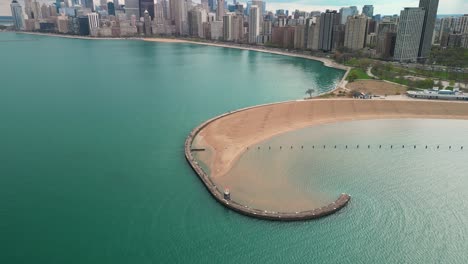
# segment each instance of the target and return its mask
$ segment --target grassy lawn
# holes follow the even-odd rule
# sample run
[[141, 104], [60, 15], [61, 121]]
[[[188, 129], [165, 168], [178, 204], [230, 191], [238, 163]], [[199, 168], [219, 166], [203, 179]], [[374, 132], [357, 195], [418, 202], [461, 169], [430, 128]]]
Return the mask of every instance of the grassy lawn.
[[353, 81], [359, 79], [372, 79], [363, 69], [359, 68], [353, 68], [348, 75], [347, 80], [349, 81]]

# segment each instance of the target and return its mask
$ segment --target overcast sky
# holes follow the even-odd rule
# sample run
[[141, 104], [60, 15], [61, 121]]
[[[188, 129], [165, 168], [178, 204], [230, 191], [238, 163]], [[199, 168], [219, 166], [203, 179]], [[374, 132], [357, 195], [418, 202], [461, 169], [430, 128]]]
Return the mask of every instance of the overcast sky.
[[[293, 11], [297, 9], [304, 11], [311, 11], [318, 10], [323, 11], [326, 9], [339, 9], [340, 7], [354, 5], [361, 9], [363, 4], [374, 4], [374, 14], [399, 14], [402, 8], [405, 7], [418, 6], [419, 1], [409, 0], [369, 0], [365, 1], [359, 0], [267, 0], [267, 10], [283, 9]], [[440, 0], [438, 12], [440, 14], [461, 14], [468, 13], [468, 0]], [[0, 15], [11, 15], [10, 6], [11, 0], [0, 0]], [[37, 0], [41, 2], [51, 3], [55, 1], [45, 0]], [[23, 7], [24, 7], [23, 0], [18, 0]], [[227, 0], [228, 3], [232, 3], [232, 0]], [[195, 2], [200, 2], [200, 0], [192, 0]], [[98, 2], [98, 0], [93, 1]]]

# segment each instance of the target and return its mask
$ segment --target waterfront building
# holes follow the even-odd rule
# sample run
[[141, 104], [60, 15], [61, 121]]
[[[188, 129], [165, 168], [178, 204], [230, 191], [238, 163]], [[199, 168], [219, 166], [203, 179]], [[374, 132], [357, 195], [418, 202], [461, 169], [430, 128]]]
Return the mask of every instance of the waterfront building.
[[37, 19], [41, 19], [43, 18], [42, 15], [40, 3], [36, 1], [32, 2], [32, 6], [31, 7], [32, 9], [32, 13], [33, 17], [31, 18]]
[[89, 26], [91, 31], [95, 30], [93, 29], [98, 29], [100, 27], [99, 14], [97, 13], [92, 13], [87, 15], [89, 20]]
[[223, 40], [226, 41], [232, 41], [233, 39], [233, 19], [234, 15], [231, 13], [227, 13], [227, 14], [223, 16]]
[[333, 11], [327, 10], [326, 12], [321, 14], [320, 21], [320, 32], [318, 49], [324, 51], [331, 51], [332, 49], [332, 44], [333, 26], [339, 24], [340, 24], [340, 18], [338, 13], [334, 9]]
[[423, 26], [424, 21], [425, 11], [423, 8], [406, 8], [401, 11], [396, 40], [394, 56], [394, 60], [399, 61], [406, 61], [415, 62], [417, 59], [420, 45]]
[[172, 0], [174, 1], [170, 1], [171, 9], [171, 14], [173, 22], [175, 26], [175, 34], [178, 35], [188, 35], [188, 16], [187, 18], [188, 13], [186, 7], [187, 7], [186, 2], [185, 0]]
[[203, 23], [206, 22], [206, 12], [204, 9], [200, 8], [194, 8], [188, 12], [189, 35], [195, 37], [203, 38], [204, 36]]
[[303, 49], [305, 48], [304, 44], [305, 40], [305, 32], [306, 26], [304, 25], [298, 25], [294, 27], [294, 48], [297, 49]]
[[78, 27], [78, 34], [83, 36], [87, 36], [91, 34], [90, 33], [89, 20], [87, 16], [79, 16], [81, 17], [77, 17]]
[[68, 17], [66, 16], [60, 16], [58, 17], [57, 18], [57, 31], [64, 34], [68, 33]]
[[170, 8], [169, 1], [167, 0], [161, 0], [159, 1], [158, 1], [161, 5], [162, 6], [163, 14], [165, 20], [169, 20], [171, 19]]
[[108, 2], [107, 5], [108, 14], [111, 15], [115, 16], [116, 12], [115, 14], [115, 6], [113, 2]]
[[222, 21], [225, 14], [225, 1], [223, 0], [217, 0], [217, 5], [216, 16], [216, 20], [218, 21]]
[[238, 15], [233, 16], [232, 28], [232, 35], [233, 41], [237, 42], [241, 42], [243, 41], [245, 37], [244, 20], [244, 16], [240, 14], [236, 14]]
[[18, 0], [13, 0], [11, 4], [10, 4], [15, 30], [23, 30], [24, 28], [24, 22], [23, 11], [21, 5], [16, 1]]
[[[94, 5], [93, 0], [82, 0], [82, 5], [83, 7], [91, 10], [92, 12], [94, 9]], [[63, 0], [60, 2], [64, 2]]]
[[307, 49], [316, 50], [318, 50], [319, 39], [320, 35], [320, 17], [315, 17], [315, 24], [312, 19], [312, 23], [309, 26], [308, 30]]
[[150, 19], [154, 18], [154, 0], [139, 0], [139, 15], [140, 17], [144, 17], [145, 12], [148, 11]]
[[26, 15], [27, 20], [28, 19], [32, 18], [32, 0], [24, 0], [24, 1], [25, 6], [24, 11]]
[[253, 44], [257, 42], [257, 37], [259, 36], [260, 30], [260, 10], [258, 6], [254, 5], [250, 7], [249, 26], [249, 37], [248, 39], [249, 43], [253, 43]]
[[133, 15], [138, 18], [140, 17], [139, 11], [140, 9], [139, 4], [139, 0], [125, 0], [125, 12], [128, 18], [131, 19], [132, 15]]
[[146, 9], [144, 13], [143, 15], [144, 19], [144, 32], [145, 36], [150, 36], [152, 35], [151, 18], [150, 13]]
[[362, 9], [362, 15], [364, 15], [368, 17], [368, 18], [372, 18], [373, 17], [374, 9], [373, 5], [364, 5]]
[[210, 22], [206, 22], [203, 24], [204, 28], [204, 32], [205, 38], [213, 40], [218, 40], [222, 39], [223, 35], [223, 22], [221, 21], [208, 21]]
[[46, 4], [42, 4], [41, 7], [41, 14], [44, 19], [49, 18], [50, 16], [50, 10]]
[[439, 0], [420, 0], [419, 7], [424, 9], [425, 12], [421, 37], [418, 54], [419, 58], [428, 58], [431, 51], [433, 35], [435, 24], [436, 19]]
[[385, 59], [389, 59], [394, 56], [394, 52], [396, 41], [396, 37], [397, 27], [396, 23], [388, 22], [383, 23], [379, 24], [377, 37], [376, 48], [376, 55], [380, 58]]
[[364, 48], [366, 39], [366, 33], [368, 16], [361, 15], [359, 16], [353, 16], [348, 18], [346, 25], [344, 43], [344, 47], [354, 51]]
[[162, 4], [162, 1], [158, 1], [154, 6], [154, 13], [155, 17], [152, 19], [154, 20], [156, 24], [162, 24], [165, 22], [164, 13], [164, 8]]
[[346, 30], [346, 26], [341, 24], [338, 24], [333, 26], [332, 43], [332, 51], [336, 51], [336, 50], [341, 48], [344, 47], [345, 43]]

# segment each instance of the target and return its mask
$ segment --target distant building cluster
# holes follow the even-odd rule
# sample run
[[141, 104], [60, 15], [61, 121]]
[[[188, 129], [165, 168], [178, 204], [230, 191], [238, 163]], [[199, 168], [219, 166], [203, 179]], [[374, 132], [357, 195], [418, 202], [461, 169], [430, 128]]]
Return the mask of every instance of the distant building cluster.
[[439, 0], [420, 0], [419, 7], [408, 7], [403, 9], [399, 15], [388, 16], [374, 15], [374, 6], [365, 4], [360, 13], [356, 6], [344, 7], [338, 10], [317, 11], [309, 12], [297, 10], [291, 13], [287, 10], [266, 11], [266, 1], [255, 0], [249, 1], [245, 5], [234, 0], [230, 3], [224, 0], [201, 0], [201, 3], [195, 3], [190, 0], [122, 0], [100, 0], [99, 5], [94, 5], [92, 0], [57, 0], [52, 5], [40, 4], [35, 0], [25, 0], [24, 12], [16, 0], [12, 0], [11, 8], [17, 30], [33, 31], [80, 35], [88, 35], [97, 37], [172, 36], [190, 37], [211, 40], [269, 46], [288, 49], [297, 49], [329, 52], [344, 51], [353, 52], [361, 50], [376, 58], [406, 62], [413, 62], [428, 57], [433, 43], [449, 47], [467, 47], [468, 37], [468, 15], [458, 18], [436, 19]]
[[463, 15], [465, 16], [459, 17], [448, 17], [437, 20], [435, 28], [434, 40], [433, 42], [440, 45], [442, 47], [451, 47], [449, 48], [457, 47], [468, 48], [468, 14]]

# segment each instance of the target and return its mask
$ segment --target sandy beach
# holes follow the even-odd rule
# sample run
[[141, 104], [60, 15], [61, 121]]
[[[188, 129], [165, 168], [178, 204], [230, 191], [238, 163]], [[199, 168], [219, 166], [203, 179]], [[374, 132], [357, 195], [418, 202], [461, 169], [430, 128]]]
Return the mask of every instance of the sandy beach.
[[196, 147], [209, 149], [211, 154], [205, 157], [201, 156], [202, 161], [210, 168], [212, 178], [219, 180], [226, 174], [237, 160], [248, 147], [282, 133], [315, 125], [342, 121], [380, 119], [413, 118], [448, 119], [468, 119], [468, 104], [461, 102], [424, 101], [404, 100], [400, 101], [392, 100], [363, 100], [341, 99], [339, 100], [313, 100], [289, 102], [259, 106], [236, 112], [214, 121], [202, 129], [196, 137], [195, 143]]

